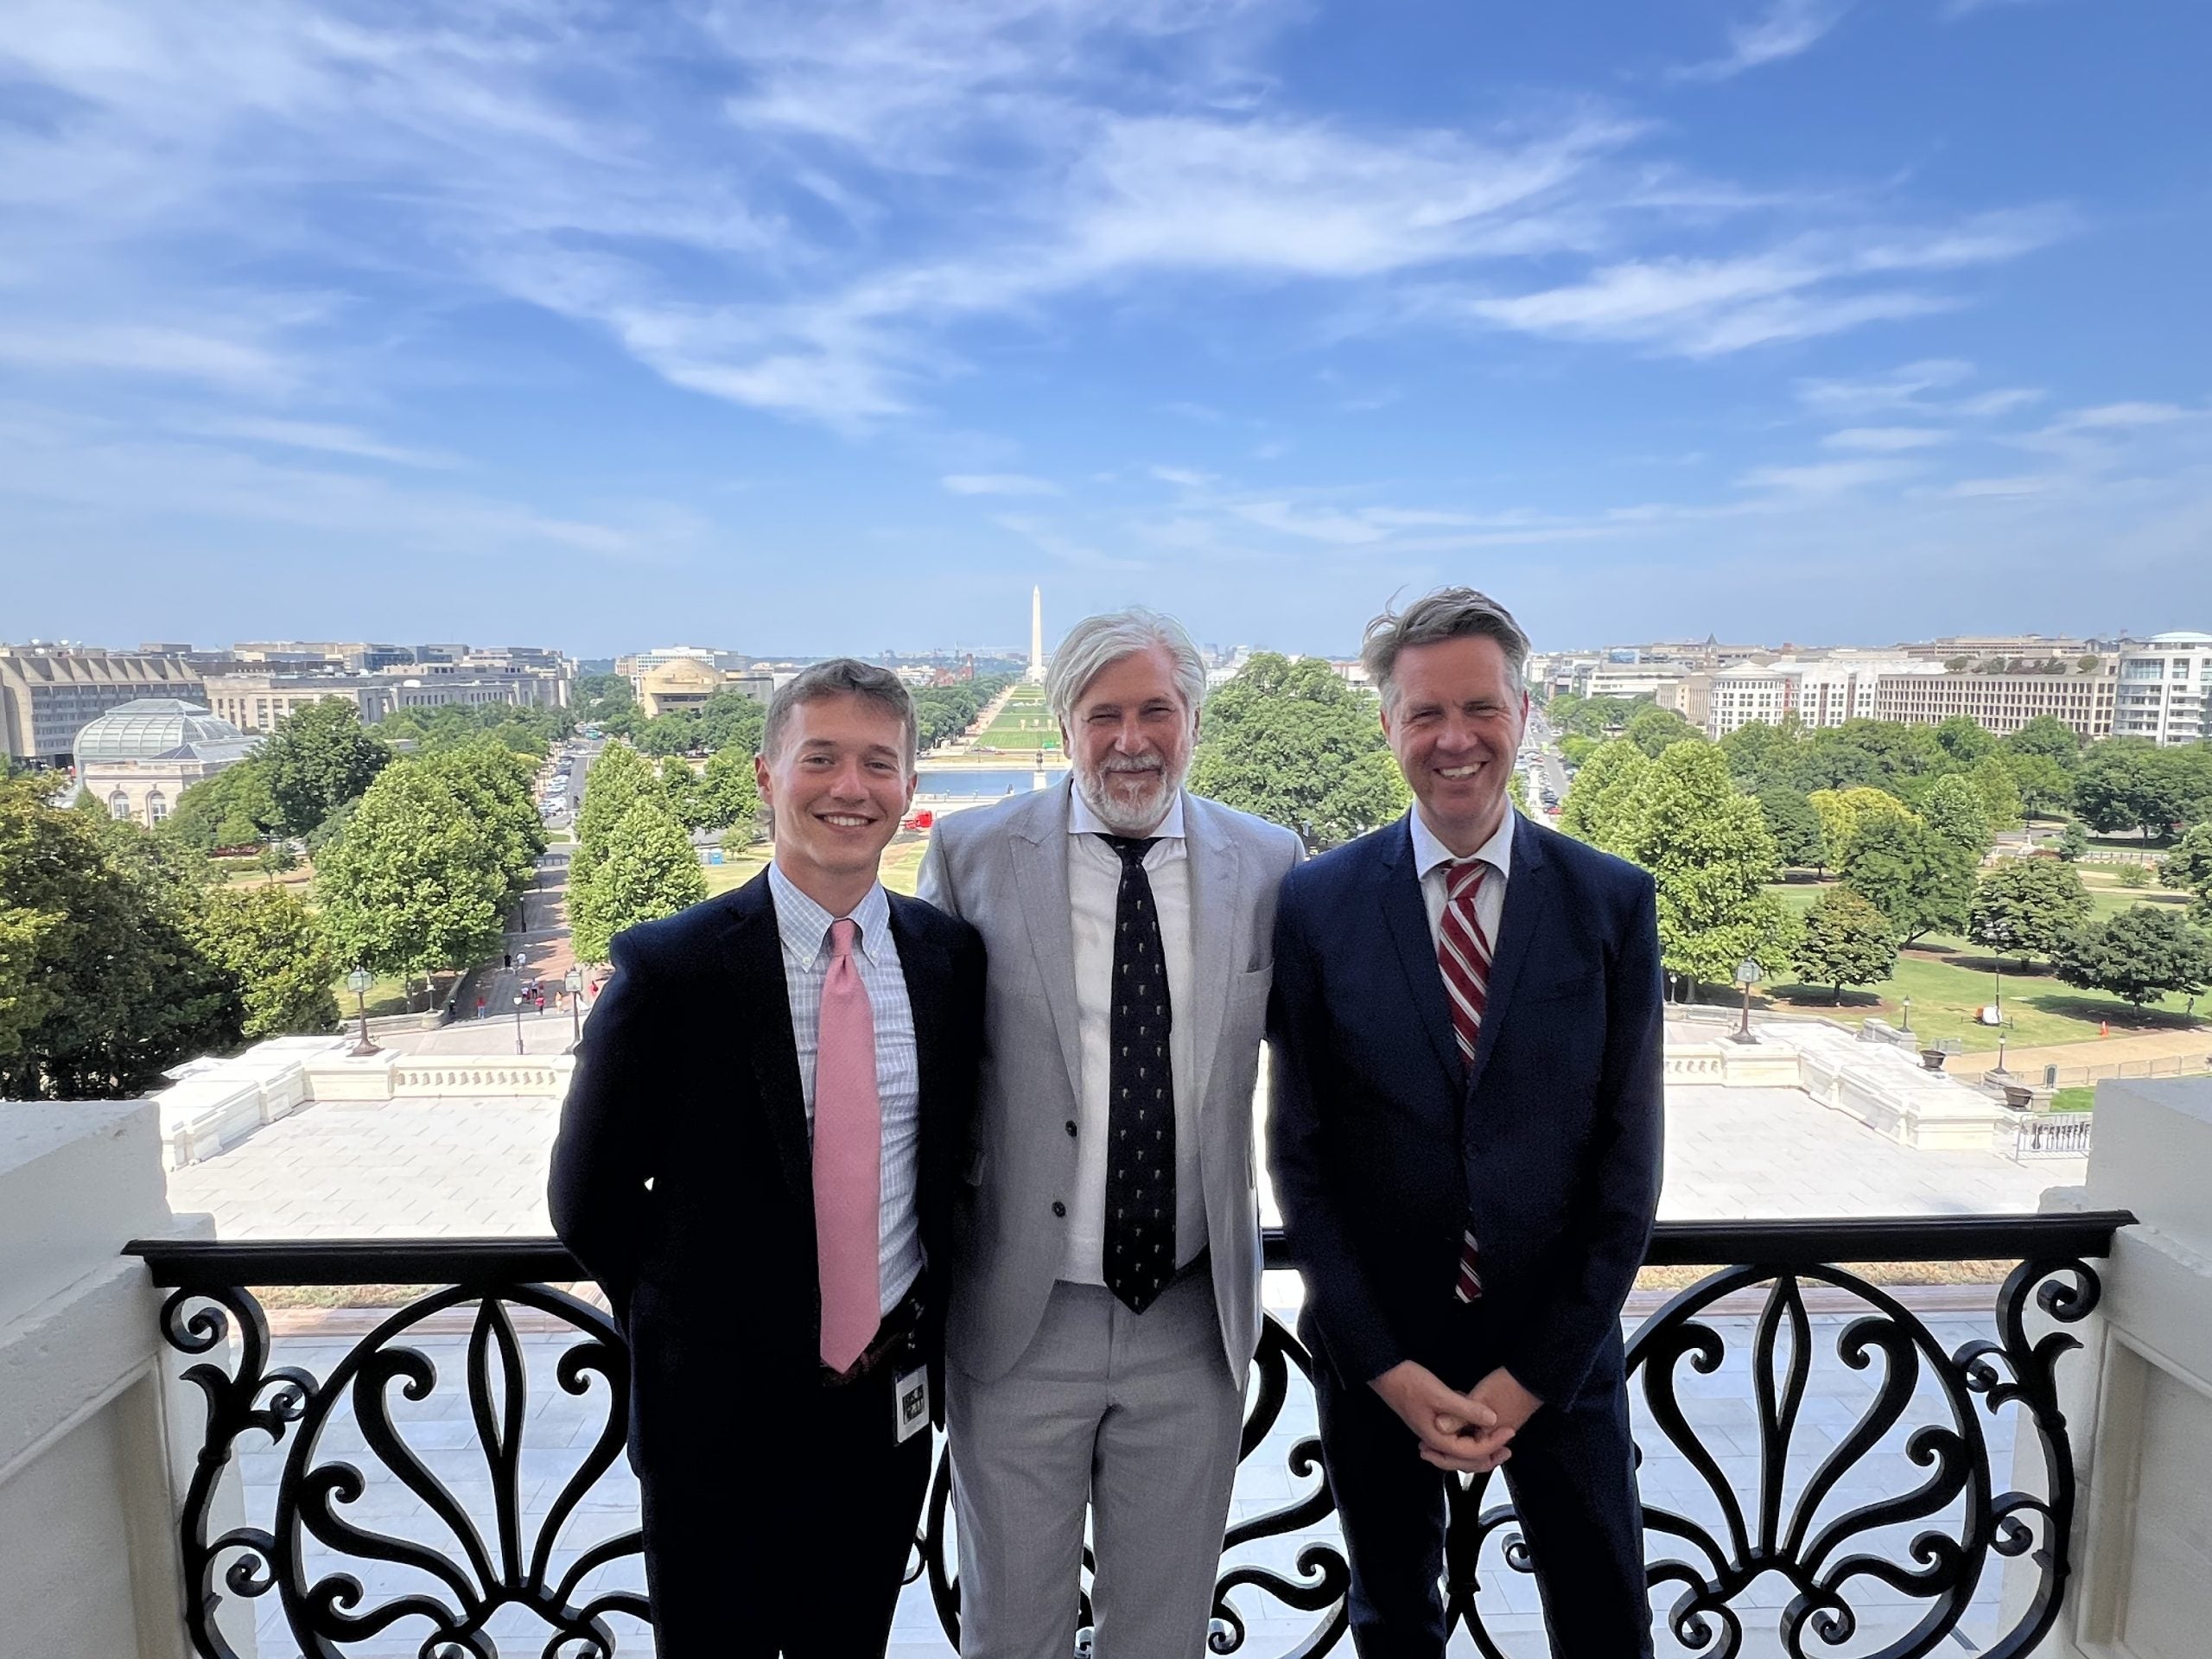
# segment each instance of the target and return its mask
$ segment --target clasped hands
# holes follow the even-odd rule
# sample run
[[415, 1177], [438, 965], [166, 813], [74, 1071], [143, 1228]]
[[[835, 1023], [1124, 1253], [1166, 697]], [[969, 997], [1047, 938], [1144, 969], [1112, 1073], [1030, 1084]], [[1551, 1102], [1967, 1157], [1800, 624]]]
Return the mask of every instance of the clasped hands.
[[1503, 1368], [1491, 1370], [1467, 1393], [1455, 1392], [1424, 1366], [1407, 1359], [1372, 1380], [1370, 1384], [1416, 1436], [1421, 1459], [1435, 1466], [1452, 1472], [1487, 1473], [1508, 1459], [1511, 1438], [1542, 1403]]

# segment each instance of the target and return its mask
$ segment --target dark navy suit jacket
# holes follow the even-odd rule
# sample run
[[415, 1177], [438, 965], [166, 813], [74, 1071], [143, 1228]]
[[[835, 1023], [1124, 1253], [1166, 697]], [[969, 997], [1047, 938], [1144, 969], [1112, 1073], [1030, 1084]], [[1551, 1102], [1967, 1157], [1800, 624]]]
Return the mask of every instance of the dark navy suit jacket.
[[[702, 1424], [745, 1418], [768, 1424], [790, 1396], [817, 1394], [820, 1310], [810, 1141], [772, 893], [764, 874], [733, 892], [617, 936], [611, 949], [615, 969], [586, 1023], [551, 1163], [549, 1198], [556, 1231], [607, 1294], [632, 1351], [632, 1458], [642, 1472], [662, 1456], [696, 1459], [741, 1440], [702, 1432]], [[985, 953], [976, 929], [918, 900], [890, 893], [890, 923], [912, 1007], [919, 1067], [919, 1224], [923, 1249], [938, 1281], [922, 1336], [935, 1373], [942, 1353], [943, 1268], [950, 1256], [950, 1206], [968, 1153], [980, 1054]]]
[[1437, 1370], [1458, 1345], [1453, 1291], [1463, 1231], [1471, 1216], [1484, 1257], [1485, 1331], [1501, 1363], [1547, 1403], [1564, 1407], [1585, 1390], [1619, 1385], [1619, 1313], [1646, 1249], [1662, 1179], [1662, 987], [1652, 878], [1638, 868], [1518, 817], [1482, 1027], [1471, 1069], [1461, 1064], [1415, 872], [1409, 823], [1402, 819], [1292, 870], [1279, 899], [1272, 1007], [1271, 1166], [1291, 1253], [1308, 1287], [1302, 1332], [1347, 1383], [1357, 1387], [1409, 1357]]

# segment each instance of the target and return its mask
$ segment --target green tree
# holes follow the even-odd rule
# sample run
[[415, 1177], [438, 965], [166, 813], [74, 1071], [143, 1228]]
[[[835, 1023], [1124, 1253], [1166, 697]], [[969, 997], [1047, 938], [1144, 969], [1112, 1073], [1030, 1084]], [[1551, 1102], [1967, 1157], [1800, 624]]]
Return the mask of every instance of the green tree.
[[1641, 785], [1655, 763], [1637, 745], [1623, 737], [1604, 744], [1580, 767], [1562, 804], [1557, 827], [1564, 832], [1610, 851], [1623, 853], [1635, 837], [1634, 817], [1640, 810]]
[[276, 830], [281, 819], [264, 766], [250, 757], [184, 789], [173, 811], [160, 825], [158, 833], [178, 845], [206, 855], [219, 848], [256, 845]]
[[1578, 768], [1586, 763], [1589, 758], [1602, 744], [1601, 741], [1572, 734], [1558, 738], [1557, 747], [1561, 758], [1567, 766]]
[[250, 1039], [330, 1030], [338, 1023], [339, 1011], [332, 987], [340, 969], [319, 916], [298, 898], [278, 887], [208, 893], [198, 931], [205, 954], [238, 982], [243, 995], [243, 1034]]
[[1651, 757], [1655, 758], [1676, 741], [1705, 741], [1703, 733], [1675, 710], [1652, 706], [1638, 709], [1628, 721], [1622, 734]]
[[742, 832], [742, 839], [749, 842], [762, 810], [753, 762], [754, 748], [738, 746], [718, 750], [706, 763], [702, 779], [711, 809], [708, 828], [734, 828]]
[[1896, 932], [1884, 914], [1849, 888], [1839, 886], [1822, 893], [1803, 917], [1803, 931], [1795, 956], [1796, 969], [1808, 983], [1830, 985], [1833, 1001], [1840, 1001], [1841, 988], [1879, 983], [1893, 972], [1898, 948]]
[[1954, 715], [1932, 728], [1935, 739], [1945, 753], [1962, 768], [1970, 768], [1984, 759], [1998, 753], [1999, 741], [1969, 716]]
[[[1748, 956], [1785, 961], [1795, 944], [1796, 922], [1766, 887], [1778, 876], [1776, 847], [1758, 803], [1733, 787], [1725, 759], [1713, 745], [1682, 742], [1649, 761], [1633, 787], [1634, 801], [1616, 818], [1623, 855], [1652, 872], [1656, 887], [1659, 934], [1665, 966], [1704, 982], [1726, 982]], [[1642, 754], [1624, 741], [1614, 746]]]
[[1977, 791], [1988, 826], [1993, 831], [2016, 829], [2024, 822], [2024, 801], [2012, 758], [1994, 752], [1975, 763], [1967, 776]]
[[689, 761], [679, 755], [663, 759], [658, 773], [663, 800], [669, 810], [688, 831], [713, 828], [713, 808], [705, 780]]
[[2092, 898], [2074, 868], [2063, 861], [2033, 857], [2006, 860], [1979, 880], [1970, 908], [1967, 937], [1973, 942], [2013, 957], [2049, 956], [2069, 934], [2091, 919]]
[[2056, 842], [2056, 850], [2060, 859], [2071, 863], [2079, 860], [2088, 851], [2089, 842], [2086, 829], [2079, 820], [2069, 819], [2064, 825]]
[[2158, 866], [2160, 879], [2169, 887], [2191, 893], [2194, 899], [2189, 912], [2193, 920], [2212, 927], [2212, 823], [2201, 823], [2191, 828]]
[[80, 1099], [130, 1096], [160, 1086], [162, 1071], [186, 1058], [232, 1046], [240, 1035], [238, 986], [200, 947], [197, 928], [205, 897], [175, 846], [121, 823], [54, 807], [44, 798], [51, 779], [22, 776], [0, 783], [0, 1098]]
[[706, 898], [705, 873], [683, 828], [665, 805], [652, 798], [634, 798], [605, 829], [596, 847], [591, 877], [581, 884], [571, 879], [569, 909], [576, 960], [600, 963], [607, 960], [612, 937], [630, 926], [670, 914]]
[[1776, 844], [1780, 862], [1788, 868], [1824, 869], [1829, 859], [1821, 818], [1804, 795], [1778, 785], [1756, 796]]
[[1738, 788], [1760, 794], [1771, 788], [1782, 788], [1802, 793], [1804, 788], [1797, 763], [1803, 734], [1802, 727], [1793, 714], [1779, 726], [1754, 721], [1723, 736], [1719, 743]]
[[2081, 928], [2063, 939], [2052, 957], [2056, 976], [2068, 984], [2110, 993], [2138, 1007], [2170, 993], [2196, 997], [2212, 982], [2212, 938], [2170, 910], [2139, 905], [2118, 912], [2101, 924]]
[[333, 696], [298, 709], [284, 718], [257, 753], [256, 761], [264, 772], [278, 815], [277, 827], [291, 836], [307, 836], [346, 801], [359, 798], [393, 758], [390, 747], [362, 728], [355, 703]]
[[538, 858], [547, 845], [543, 823], [533, 803], [534, 774], [531, 765], [493, 735], [481, 733], [422, 757], [419, 763], [452, 791], [484, 840], [486, 861], [501, 876], [503, 904], [520, 894], [535, 879]]
[[493, 842], [469, 819], [467, 804], [441, 772], [423, 760], [410, 759], [385, 768], [361, 798], [343, 837], [326, 849], [318, 873], [318, 892], [333, 946], [341, 963], [409, 977], [473, 964], [499, 947], [510, 879]]
[[1906, 945], [1933, 931], [1957, 932], [1966, 926], [1975, 887], [1975, 859], [1973, 853], [1915, 817], [1879, 814], [1867, 819], [1850, 839], [1838, 866], [1843, 881], [1882, 912], [1897, 929]]
[[638, 750], [621, 741], [609, 741], [589, 768], [575, 823], [577, 847], [570, 862], [570, 888], [590, 875], [597, 849], [613, 822], [635, 800], [649, 798], [664, 804], [657, 770]]
[[1256, 653], [1236, 677], [1213, 695], [1205, 706], [1202, 734], [1188, 776], [1192, 791], [1290, 828], [1314, 850], [1334, 846], [1391, 821], [1403, 811], [1408, 795], [1368, 697], [1346, 684], [1323, 659], [1308, 658], [1294, 663], [1274, 652]]
[[1866, 823], [1877, 817], [1914, 818], [1912, 810], [1889, 792], [1866, 785], [1840, 790], [1815, 790], [1806, 798], [1821, 819], [1824, 841], [1831, 863], [1840, 865], [1850, 843]]
[[1991, 829], [1980, 794], [1968, 777], [1955, 774], [1936, 779], [1923, 792], [1917, 811], [1929, 827], [1971, 854], [1977, 864], [1989, 851], [1992, 842]]
[[2107, 834], [2138, 827], [2149, 836], [2164, 836], [2185, 812], [2187, 803], [2176, 770], [2151, 740], [2139, 737], [2113, 737], [2096, 742], [2083, 756], [2075, 777], [2074, 794], [2077, 810], [2091, 829]]
[[2074, 783], [2072, 772], [2046, 754], [2006, 751], [1999, 756], [2012, 776], [2023, 809], [2047, 817], [2068, 810], [2072, 804]]

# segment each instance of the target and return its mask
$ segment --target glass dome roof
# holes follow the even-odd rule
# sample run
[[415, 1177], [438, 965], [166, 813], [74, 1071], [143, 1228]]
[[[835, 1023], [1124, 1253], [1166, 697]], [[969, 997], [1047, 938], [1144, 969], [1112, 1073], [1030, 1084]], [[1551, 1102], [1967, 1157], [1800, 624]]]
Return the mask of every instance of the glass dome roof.
[[145, 698], [123, 703], [95, 719], [79, 732], [73, 751], [76, 763], [194, 756], [202, 759], [238, 759], [256, 746], [256, 741], [227, 721], [213, 715], [206, 706], [170, 698]]

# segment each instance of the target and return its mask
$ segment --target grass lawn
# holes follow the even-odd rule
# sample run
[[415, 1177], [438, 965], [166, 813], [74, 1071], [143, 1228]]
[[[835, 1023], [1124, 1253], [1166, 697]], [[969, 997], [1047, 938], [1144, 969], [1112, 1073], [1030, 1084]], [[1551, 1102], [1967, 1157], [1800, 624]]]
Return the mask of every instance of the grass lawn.
[[2088, 1112], [2093, 1109], [2095, 1089], [2094, 1084], [2057, 1090], [2053, 1094], [2052, 1110], [2064, 1112]]
[[[2024, 971], [2015, 960], [1995, 961], [1984, 949], [1955, 938], [1929, 935], [1901, 954], [1892, 977], [1878, 985], [1844, 990], [1839, 1005], [1827, 988], [1770, 981], [1771, 1002], [1776, 1006], [1851, 1020], [1872, 1015], [1899, 1024], [1904, 998], [1911, 999], [1911, 1028], [1928, 1041], [1955, 1038], [1973, 1052], [1995, 1047], [1998, 1032], [1974, 1021], [1974, 1010], [1995, 1000], [1996, 969], [2002, 966], [2006, 1039], [2014, 1046], [2069, 1043], [2094, 1039], [2106, 1020], [2115, 1033], [2187, 1028], [2195, 1022], [2184, 1014], [2188, 999], [2172, 995], [2139, 1011], [2114, 996], [2063, 985], [2038, 961]], [[2100, 918], [2133, 904], [2186, 902], [2186, 895], [2125, 888], [2084, 876]], [[1832, 883], [1783, 883], [1770, 889], [1800, 914]]]

